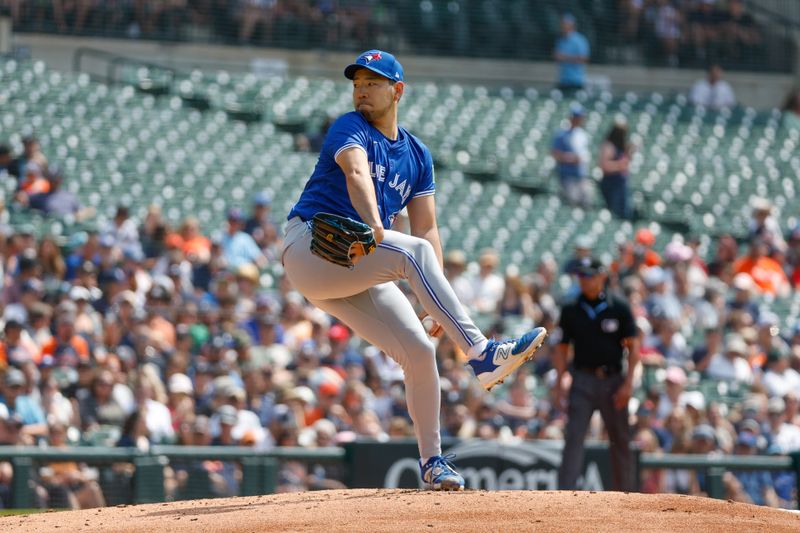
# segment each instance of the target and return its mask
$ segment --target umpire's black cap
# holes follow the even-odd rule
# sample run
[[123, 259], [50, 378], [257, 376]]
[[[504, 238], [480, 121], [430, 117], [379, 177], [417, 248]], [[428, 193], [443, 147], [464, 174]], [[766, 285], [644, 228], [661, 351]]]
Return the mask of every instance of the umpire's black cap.
[[581, 277], [590, 277], [599, 274], [606, 273], [607, 270], [605, 266], [599, 259], [593, 258], [584, 258], [576, 270], [577, 275]]

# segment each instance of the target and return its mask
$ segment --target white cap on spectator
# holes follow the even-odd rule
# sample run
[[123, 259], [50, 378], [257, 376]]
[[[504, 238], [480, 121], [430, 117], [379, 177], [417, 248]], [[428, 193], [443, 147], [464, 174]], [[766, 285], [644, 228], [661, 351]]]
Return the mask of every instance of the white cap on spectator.
[[680, 367], [676, 366], [672, 366], [666, 369], [666, 381], [681, 385], [685, 385], [687, 381], [687, 377], [685, 371]]
[[91, 300], [91, 295], [90, 291], [86, 288], [82, 286], [73, 286], [69, 292], [69, 298], [74, 301], [78, 301], [83, 300], [87, 301]]
[[649, 287], [653, 287], [661, 283], [664, 283], [667, 279], [667, 274], [665, 270], [659, 266], [652, 266], [646, 270], [643, 277], [645, 284]]
[[253, 347], [253, 355], [258, 354], [262, 359], [270, 364], [275, 368], [282, 369], [286, 368], [291, 362], [293, 358], [291, 351], [286, 346], [279, 344], [274, 344], [266, 348], [258, 346]]
[[760, 314], [757, 323], [757, 327], [767, 327], [778, 326], [780, 323], [780, 319], [776, 313], [769, 311], [765, 311]]
[[224, 424], [233, 426], [237, 423], [238, 417], [238, 411], [235, 407], [228, 405], [222, 405], [216, 409], [216, 414], [220, 424]]
[[690, 260], [693, 255], [693, 250], [688, 246], [683, 243], [677, 241], [673, 241], [666, 245], [664, 254], [666, 259], [673, 262], [682, 262]]
[[26, 383], [26, 378], [24, 373], [18, 369], [12, 367], [7, 370], [5, 378], [5, 382], [6, 386], [24, 386]]
[[192, 381], [188, 376], [182, 373], [177, 373], [170, 376], [168, 383], [168, 389], [170, 393], [177, 394], [183, 394], [192, 395], [194, 392]]
[[229, 375], [225, 375], [216, 377], [212, 382], [212, 386], [213, 390], [215, 396], [226, 395], [236, 384], [233, 379]]
[[297, 399], [307, 404], [315, 404], [315, 396], [313, 391], [309, 387], [305, 386], [298, 386], [287, 393], [286, 400]]
[[772, 414], [776, 413], [781, 414], [785, 413], [786, 405], [783, 399], [779, 397], [774, 397], [769, 400], [768, 405], [768, 413]]
[[41, 166], [35, 161], [28, 161], [25, 165], [25, 175], [29, 175], [33, 174], [38, 176], [42, 176], [43, 174]]
[[303, 296], [299, 292], [295, 291], [290, 291], [286, 293], [285, 299], [287, 303], [292, 303], [296, 305], [303, 305], [305, 300]]
[[769, 199], [762, 197], [753, 197], [750, 202], [750, 205], [753, 211], [762, 211], [767, 212], [771, 211], [772, 207], [772, 203]]
[[136, 294], [131, 290], [124, 290], [117, 295], [114, 299], [115, 303], [119, 304], [123, 302], [127, 303], [132, 306], [136, 308], [138, 301]]
[[732, 281], [732, 285], [735, 289], [745, 291], [752, 291], [754, 287], [754, 282], [751, 276], [746, 273], [742, 272], [735, 275]]
[[587, 235], [580, 235], [575, 239], [574, 244], [574, 249], [580, 249], [587, 250], [591, 251], [593, 247], [593, 239]]
[[726, 353], [734, 353], [741, 356], [746, 356], [748, 348], [746, 343], [744, 339], [739, 334], [735, 333], [731, 333], [725, 336], [725, 349]]
[[706, 405], [705, 402], [705, 397], [701, 391], [689, 391], [682, 393], [679, 399], [679, 405], [686, 407], [691, 407], [698, 411], [703, 411]]

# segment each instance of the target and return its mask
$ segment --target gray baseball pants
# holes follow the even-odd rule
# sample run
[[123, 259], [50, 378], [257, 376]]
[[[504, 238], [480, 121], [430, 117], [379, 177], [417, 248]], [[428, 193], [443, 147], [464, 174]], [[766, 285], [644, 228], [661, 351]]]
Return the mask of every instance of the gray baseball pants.
[[559, 472], [559, 490], [574, 490], [583, 467], [584, 459], [584, 442], [591, 418], [595, 410], [599, 410], [609, 437], [612, 481], [612, 490], [623, 491], [633, 490], [633, 464], [630, 449], [630, 431], [627, 408], [617, 409], [613, 400], [613, 395], [626, 378], [621, 374], [602, 379], [577, 370], [572, 373], [573, 381], [569, 394], [568, 415], [562, 461]]
[[454, 342], [466, 353], [472, 346], [486, 339], [466, 314], [440, 268], [433, 248], [428, 241], [387, 229], [383, 241], [372, 254], [362, 258], [352, 270], [336, 265], [310, 253], [311, 231], [306, 223], [295, 216], [287, 225], [284, 243], [283, 262], [287, 276], [295, 288], [316, 306], [347, 324], [359, 336], [382, 350], [403, 367], [408, 410], [413, 422], [421, 457], [427, 458], [441, 453], [440, 428], [440, 386], [433, 345], [411, 304], [394, 282], [406, 279], [425, 310], [439, 323]]

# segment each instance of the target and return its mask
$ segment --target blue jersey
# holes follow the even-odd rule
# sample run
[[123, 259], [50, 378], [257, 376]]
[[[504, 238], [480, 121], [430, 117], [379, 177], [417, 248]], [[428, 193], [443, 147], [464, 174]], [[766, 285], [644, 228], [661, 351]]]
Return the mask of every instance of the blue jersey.
[[[576, 31], [572, 31], [567, 36], [563, 36], [557, 41], [556, 50], [559, 54], [582, 57], [588, 60], [590, 53], [590, 47], [588, 41], [583, 35]], [[579, 86], [583, 86], [585, 82], [585, 72], [586, 68], [584, 64], [580, 63], [559, 62], [559, 83], [563, 85]]]
[[430, 152], [424, 144], [402, 127], [398, 127], [398, 138], [393, 142], [375, 128], [358, 112], [350, 112], [339, 118], [328, 131], [317, 164], [298, 201], [288, 215], [289, 219], [298, 216], [305, 221], [310, 220], [317, 212], [327, 212], [361, 221], [349, 198], [345, 176], [340, 166], [336, 162], [336, 156], [344, 150], [354, 147], [363, 149], [366, 153], [375, 190], [379, 213], [384, 228], [389, 229], [398, 213], [414, 198], [434, 194], [435, 188], [433, 165]]
[[[586, 137], [580, 128], [570, 128], [557, 132], [553, 141], [552, 148], [565, 153], [582, 155], [581, 152], [585, 150], [584, 146]], [[585, 162], [571, 163], [557, 162], [556, 166], [560, 179], [572, 179], [581, 178], [589, 173]]]

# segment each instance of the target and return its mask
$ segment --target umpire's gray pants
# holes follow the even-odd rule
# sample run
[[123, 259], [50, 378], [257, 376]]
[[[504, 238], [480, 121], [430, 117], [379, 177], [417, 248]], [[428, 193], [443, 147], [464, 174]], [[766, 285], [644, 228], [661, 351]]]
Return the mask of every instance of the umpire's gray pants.
[[287, 276], [295, 288], [316, 306], [339, 319], [353, 329], [356, 334], [384, 351], [403, 367], [408, 411], [413, 421], [421, 458], [441, 454], [439, 427], [440, 387], [434, 347], [408, 299], [393, 281], [406, 279], [423, 307], [445, 330], [450, 337], [466, 353], [471, 346], [486, 339], [466, 314], [440, 268], [433, 248], [428, 241], [387, 229], [383, 241], [373, 253], [362, 258], [353, 269], [344, 268], [319, 258], [310, 251], [311, 234], [308, 225], [295, 216], [287, 225], [284, 245], [283, 262]]
[[568, 416], [562, 461], [559, 472], [559, 488], [563, 490], [574, 490], [583, 468], [584, 458], [584, 441], [591, 418], [595, 410], [599, 410], [609, 436], [613, 490], [632, 491], [632, 477], [633, 467], [630, 450], [630, 432], [627, 408], [618, 409], [614, 406], [613, 395], [625, 379], [621, 374], [603, 379], [575, 370], [569, 395]]

